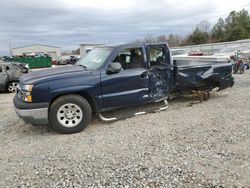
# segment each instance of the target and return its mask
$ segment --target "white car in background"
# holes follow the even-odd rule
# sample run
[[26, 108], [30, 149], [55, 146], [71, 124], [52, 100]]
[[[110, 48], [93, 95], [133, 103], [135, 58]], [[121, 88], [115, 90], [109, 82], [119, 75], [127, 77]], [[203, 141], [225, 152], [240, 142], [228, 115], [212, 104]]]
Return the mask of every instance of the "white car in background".
[[172, 55], [172, 57], [187, 56], [188, 56], [188, 54], [186, 50], [184, 49], [170, 49], [170, 51]]
[[250, 46], [230, 46], [232, 47], [228, 47], [223, 49], [218, 53], [213, 54], [213, 56], [226, 57], [230, 59], [231, 57], [236, 55], [237, 52], [240, 58], [250, 58]]

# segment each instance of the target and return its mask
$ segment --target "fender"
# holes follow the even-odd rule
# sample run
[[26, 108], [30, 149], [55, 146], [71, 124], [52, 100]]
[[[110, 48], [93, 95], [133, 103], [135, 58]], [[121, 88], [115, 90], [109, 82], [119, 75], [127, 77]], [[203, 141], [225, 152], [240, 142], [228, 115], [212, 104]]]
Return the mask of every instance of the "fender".
[[102, 96], [100, 92], [100, 95], [95, 95], [95, 94], [90, 91], [92, 91], [97, 88], [94, 87], [96, 86], [89, 85], [85, 85], [83, 86], [75, 86], [60, 88], [52, 90], [50, 92], [51, 97], [50, 104], [57, 98], [64, 95], [71, 94], [76, 94], [80, 95], [86, 99], [90, 103], [93, 108], [93, 111], [97, 112], [101, 110], [103, 106]]

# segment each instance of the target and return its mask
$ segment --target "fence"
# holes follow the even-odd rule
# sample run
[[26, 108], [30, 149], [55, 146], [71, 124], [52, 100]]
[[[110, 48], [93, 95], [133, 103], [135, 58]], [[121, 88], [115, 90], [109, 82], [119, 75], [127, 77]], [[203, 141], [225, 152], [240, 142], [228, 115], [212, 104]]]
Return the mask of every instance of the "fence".
[[170, 49], [184, 49], [188, 51], [189, 52], [194, 50], [198, 50], [202, 52], [206, 55], [210, 55], [220, 51], [221, 49], [232, 46], [249, 46], [250, 48], [250, 39], [245, 39], [247, 40], [241, 40], [229, 42], [213, 43], [206, 44], [192, 45], [185, 46], [173, 47]]

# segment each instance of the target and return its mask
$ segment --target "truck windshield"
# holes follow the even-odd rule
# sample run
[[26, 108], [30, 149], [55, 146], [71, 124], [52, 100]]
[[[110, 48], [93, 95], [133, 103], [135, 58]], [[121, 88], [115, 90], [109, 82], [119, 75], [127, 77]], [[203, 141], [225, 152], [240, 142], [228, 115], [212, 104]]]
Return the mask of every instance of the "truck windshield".
[[113, 49], [111, 48], [95, 48], [86, 54], [86, 56], [81, 59], [77, 62], [77, 65], [82, 66], [89, 70], [95, 70], [101, 67], [105, 61], [111, 53]]

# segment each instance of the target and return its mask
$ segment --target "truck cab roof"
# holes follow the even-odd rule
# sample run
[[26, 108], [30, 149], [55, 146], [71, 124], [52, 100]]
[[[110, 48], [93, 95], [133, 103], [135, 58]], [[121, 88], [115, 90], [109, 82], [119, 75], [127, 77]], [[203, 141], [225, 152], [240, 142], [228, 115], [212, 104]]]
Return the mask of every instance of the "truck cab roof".
[[140, 42], [137, 42], [133, 43], [125, 43], [111, 44], [107, 44], [102, 46], [98, 46], [97, 48], [104, 47], [119, 48], [125, 47], [124, 48], [129, 46], [133, 47], [134, 46], [141, 46], [156, 45], [167, 45], [167, 43], [165, 42], [156, 42], [148, 43]]

